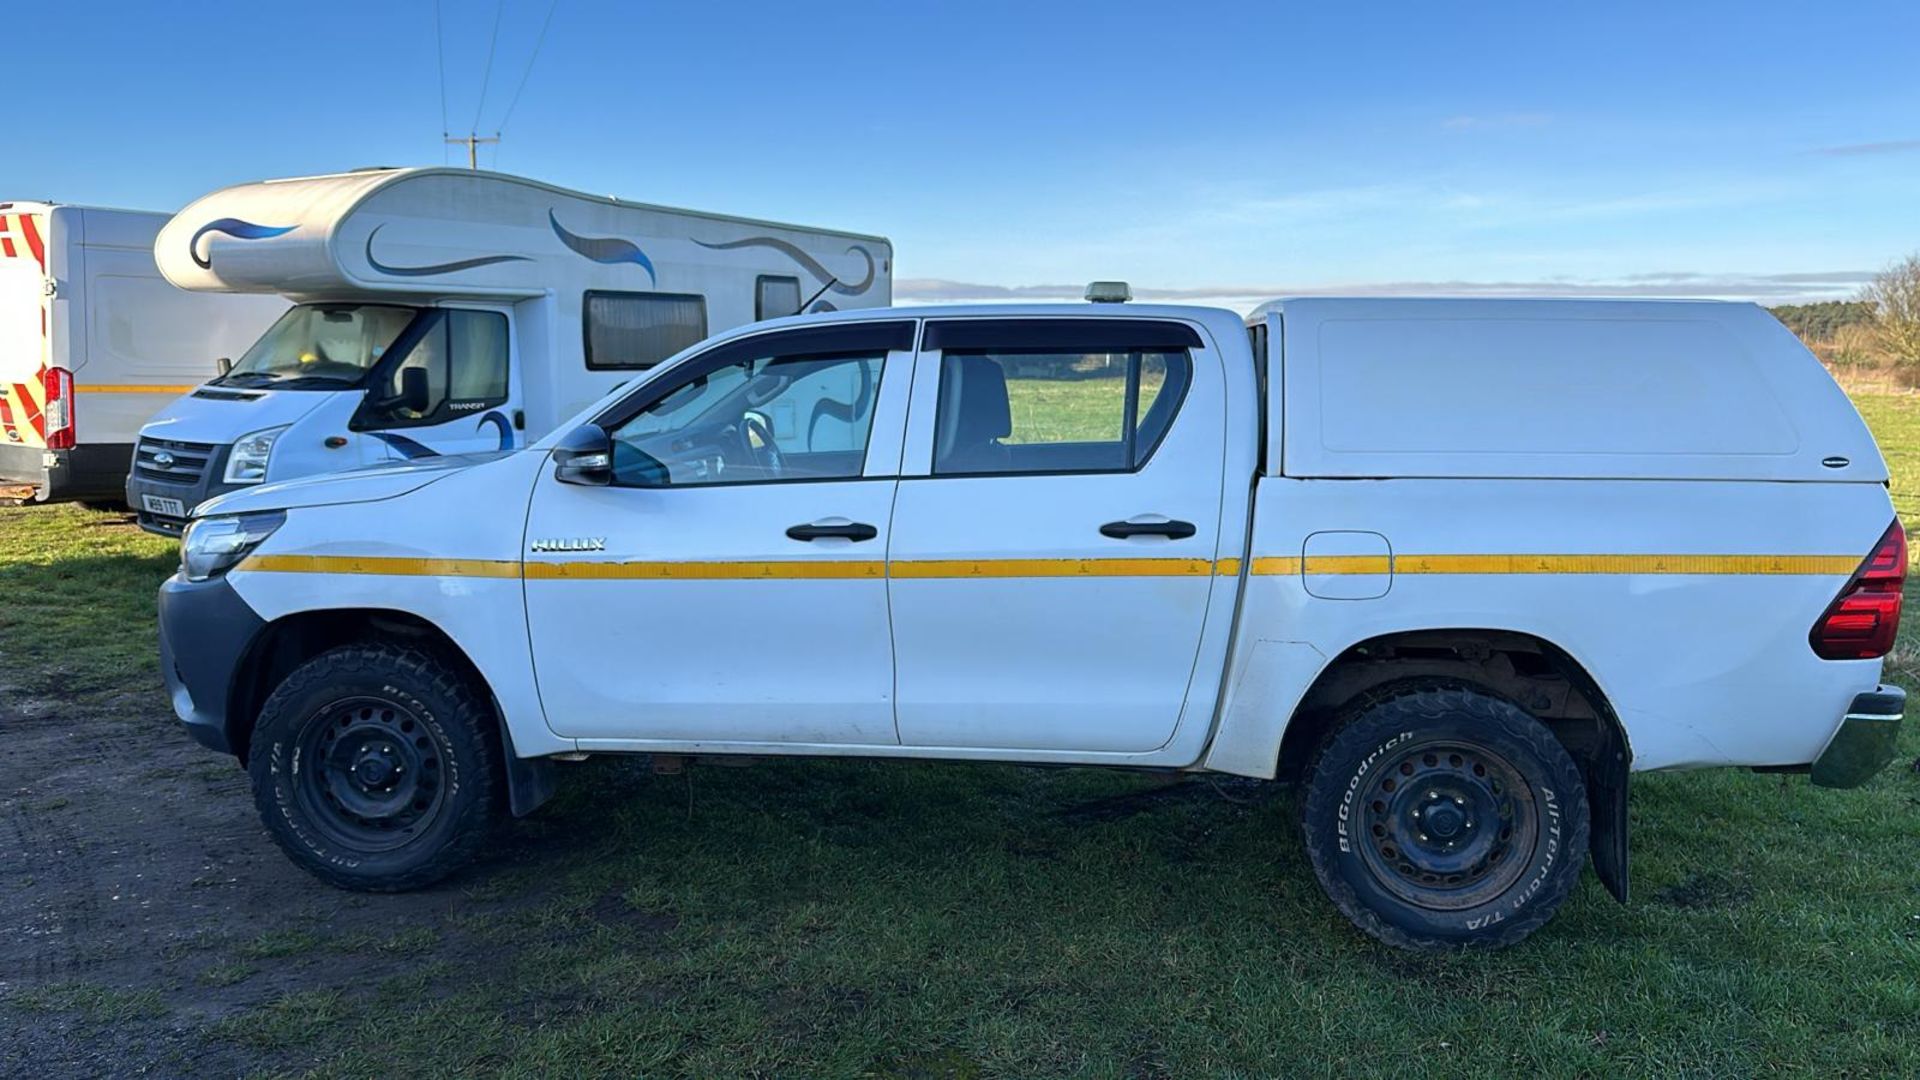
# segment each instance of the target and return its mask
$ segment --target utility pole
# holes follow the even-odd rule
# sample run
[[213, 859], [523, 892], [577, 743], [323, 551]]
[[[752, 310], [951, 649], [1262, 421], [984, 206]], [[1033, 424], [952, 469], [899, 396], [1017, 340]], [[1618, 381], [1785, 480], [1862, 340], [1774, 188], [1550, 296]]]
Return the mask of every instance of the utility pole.
[[444, 141], [449, 144], [464, 144], [468, 149], [470, 169], [477, 170], [477, 145], [487, 143], [499, 143], [500, 137], [481, 137], [471, 134], [465, 137], [447, 137]]

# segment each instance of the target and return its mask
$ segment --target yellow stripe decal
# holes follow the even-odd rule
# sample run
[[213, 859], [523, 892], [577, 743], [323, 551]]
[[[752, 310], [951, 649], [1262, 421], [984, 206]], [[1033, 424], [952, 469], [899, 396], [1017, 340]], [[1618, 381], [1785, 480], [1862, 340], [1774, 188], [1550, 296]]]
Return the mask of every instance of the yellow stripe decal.
[[[1846, 576], [1854, 572], [1861, 558], [1849, 555], [1623, 555], [1522, 554], [1488, 555], [1451, 554], [1382, 556], [1257, 556], [1250, 561], [1252, 576], [1393, 574], [1402, 575], [1783, 575]], [[531, 561], [363, 556], [253, 555], [237, 567], [241, 571], [365, 575], [518, 578], [545, 580], [832, 580], [888, 578], [890, 566], [883, 560], [695, 561]], [[904, 560], [890, 564], [893, 579], [936, 579], [1239, 576], [1241, 559], [1110, 558], [1092, 559]]]
[[236, 569], [240, 571], [363, 575], [516, 578], [521, 577], [521, 563], [510, 560], [450, 559], [368, 556], [267, 555], [249, 555]]
[[131, 394], [161, 393], [175, 395], [190, 393], [198, 389], [198, 385], [180, 385], [104, 384], [77, 384], [74, 388], [76, 393], [108, 393]]
[[880, 560], [825, 560], [817, 561], [663, 562], [579, 561], [525, 563], [525, 578], [549, 580], [699, 580], [826, 579], [881, 579], [885, 577], [885, 563]]
[[904, 560], [894, 562], [891, 567], [893, 577], [919, 579], [938, 578], [1128, 577], [1207, 576], [1215, 572], [1213, 561], [1203, 559], [1142, 558], [1077, 559], [1053, 559], [949, 560]]
[[[1497, 555], [1394, 555], [1390, 572], [1401, 575], [1850, 575], [1862, 560], [1855, 555], [1599, 554], [1517, 554]], [[1305, 574], [1378, 574], [1388, 572], [1386, 556], [1356, 557], [1313, 557], [1306, 560]]]

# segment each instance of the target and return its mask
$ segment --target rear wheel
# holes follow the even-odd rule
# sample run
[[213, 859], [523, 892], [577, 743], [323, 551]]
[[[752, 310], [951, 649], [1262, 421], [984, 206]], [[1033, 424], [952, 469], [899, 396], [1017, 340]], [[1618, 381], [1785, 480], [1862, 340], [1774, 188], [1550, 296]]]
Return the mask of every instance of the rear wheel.
[[431, 884], [466, 864], [483, 844], [500, 815], [492, 711], [463, 674], [426, 652], [389, 644], [362, 644], [331, 650], [296, 668], [265, 702], [252, 739], [248, 762], [257, 805], [269, 832], [295, 862], [332, 885], [358, 890], [399, 891]]
[[1317, 877], [1336, 906], [1364, 931], [1388, 944], [1416, 948], [1499, 947], [1515, 943], [1546, 922], [1577, 883], [1588, 843], [1588, 810], [1580, 769], [1544, 724], [1511, 702], [1461, 685], [1423, 681], [1389, 685], [1348, 706], [1323, 741], [1307, 771], [1303, 807], [1304, 843]]

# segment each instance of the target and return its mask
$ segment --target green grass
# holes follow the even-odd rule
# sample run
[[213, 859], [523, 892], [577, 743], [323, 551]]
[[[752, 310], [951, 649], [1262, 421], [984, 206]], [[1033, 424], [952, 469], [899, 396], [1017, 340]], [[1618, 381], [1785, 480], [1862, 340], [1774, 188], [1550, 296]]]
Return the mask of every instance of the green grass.
[[158, 586], [178, 565], [177, 543], [140, 532], [125, 515], [110, 515], [64, 506], [0, 507], [0, 643], [6, 661], [4, 681], [18, 691], [72, 702], [158, 685], [155, 607]]
[[[1897, 766], [1856, 792], [1814, 790], [1803, 779], [1725, 771], [1636, 777], [1632, 807], [1634, 903], [1617, 906], [1589, 876], [1556, 920], [1523, 946], [1490, 956], [1396, 954], [1354, 933], [1321, 897], [1304, 862], [1285, 795], [1100, 771], [807, 760], [655, 778], [631, 761], [601, 760], [570, 770], [556, 802], [510, 830], [495, 858], [449, 887], [443, 912], [428, 925], [381, 922], [377, 898], [345, 927], [315, 927], [300, 919], [202, 963], [201, 986], [221, 986], [342, 955], [386, 959], [400, 973], [302, 990], [222, 1021], [206, 1033], [334, 1076], [441, 1073], [938, 1077], [1380, 1075], [1920, 1075], [1920, 778], [1905, 764], [1920, 755], [1920, 732], [1909, 727]], [[0, 511], [0, 571], [15, 582], [0, 639], [16, 681], [151, 694], [152, 723], [170, 723], [152, 672], [151, 591], [173, 562], [168, 547], [78, 510]], [[1873, 397], [1860, 402], [1896, 471], [1895, 497], [1909, 521], [1920, 511], [1920, 398]], [[34, 992], [33, 1007], [147, 1013], [152, 997], [97, 999], [60, 987]], [[1892, 673], [1911, 687], [1920, 676], [1920, 620], [1910, 619]]]

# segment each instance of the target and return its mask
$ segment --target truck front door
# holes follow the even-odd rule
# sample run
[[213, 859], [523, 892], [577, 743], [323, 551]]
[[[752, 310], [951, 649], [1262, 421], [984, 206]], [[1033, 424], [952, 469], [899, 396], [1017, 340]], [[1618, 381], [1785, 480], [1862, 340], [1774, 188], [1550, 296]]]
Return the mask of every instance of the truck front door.
[[1224, 472], [1225, 404], [1220, 358], [1186, 322], [1144, 319], [1001, 318], [928, 321], [923, 338], [889, 554], [900, 734], [906, 745], [1069, 751], [1146, 752], [1170, 740], [1186, 700], [1211, 596], [1219, 545]]
[[561, 483], [549, 469], [536, 488], [528, 519], [525, 576], [528, 622], [541, 700], [556, 733], [583, 739], [895, 745], [885, 556], [897, 478], [914, 325], [912, 321], [833, 325], [735, 338], [675, 366], [600, 418], [615, 446], [610, 486]]

